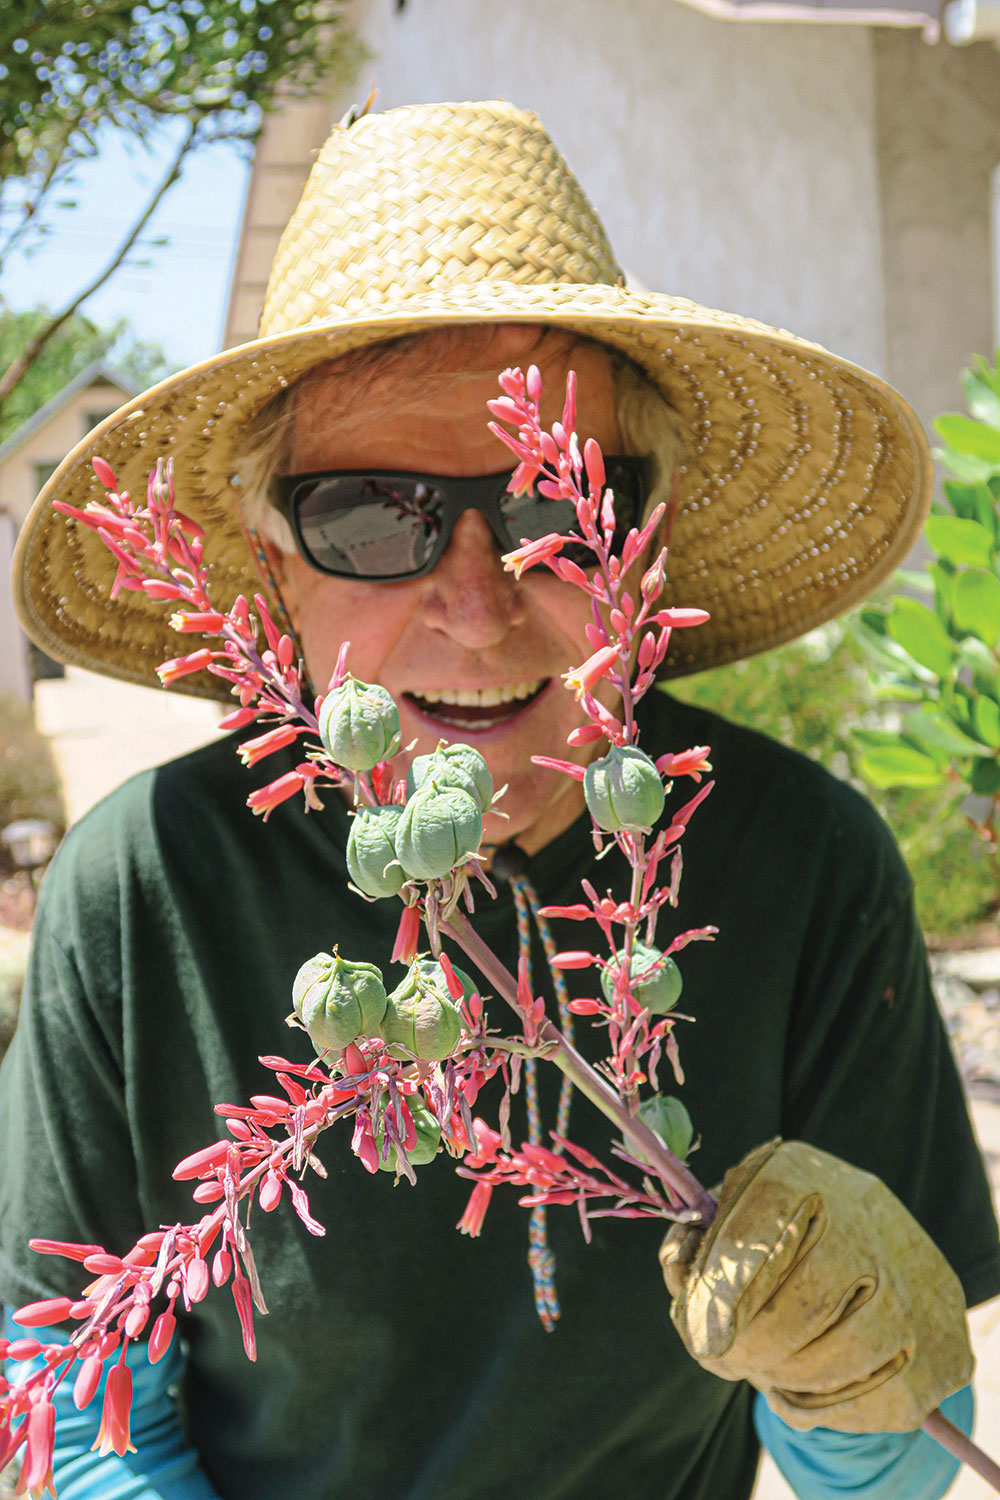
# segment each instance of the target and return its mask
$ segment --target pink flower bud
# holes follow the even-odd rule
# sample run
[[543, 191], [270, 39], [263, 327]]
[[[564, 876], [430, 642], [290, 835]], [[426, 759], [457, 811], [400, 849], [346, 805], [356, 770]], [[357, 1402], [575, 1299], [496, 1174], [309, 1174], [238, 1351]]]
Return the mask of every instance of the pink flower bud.
[[69, 1316], [72, 1303], [69, 1297], [60, 1297], [40, 1301], [25, 1305], [12, 1314], [13, 1321], [23, 1327], [45, 1327], [61, 1322]]
[[138, 1337], [144, 1328], [149, 1316], [149, 1304], [142, 1303], [135, 1306], [130, 1310], [126, 1318], [124, 1327], [126, 1336], [133, 1339]]
[[602, 452], [598, 443], [593, 439], [588, 439], [584, 446], [584, 461], [592, 496], [604, 488], [605, 481], [605, 469]]
[[188, 1300], [192, 1303], [197, 1303], [204, 1299], [209, 1287], [209, 1269], [206, 1261], [197, 1255], [189, 1262], [185, 1277], [185, 1289]]
[[91, 461], [94, 472], [101, 484], [108, 490], [113, 492], [117, 490], [117, 483], [115, 475], [109, 464], [102, 458], [95, 456]]
[[220, 1288], [228, 1280], [232, 1270], [232, 1257], [228, 1250], [223, 1247], [216, 1252], [212, 1264], [212, 1278], [215, 1285]]
[[204, 1175], [225, 1163], [229, 1149], [229, 1143], [225, 1141], [218, 1141], [184, 1158], [175, 1168], [172, 1175], [175, 1180], [186, 1180]]
[[155, 1322], [149, 1342], [148, 1351], [150, 1363], [157, 1363], [167, 1351], [173, 1338], [176, 1325], [176, 1320], [172, 1312], [168, 1309], [161, 1314]]
[[103, 1362], [95, 1355], [91, 1355], [82, 1361], [73, 1389], [73, 1401], [77, 1410], [84, 1410], [94, 1396], [103, 1371]]

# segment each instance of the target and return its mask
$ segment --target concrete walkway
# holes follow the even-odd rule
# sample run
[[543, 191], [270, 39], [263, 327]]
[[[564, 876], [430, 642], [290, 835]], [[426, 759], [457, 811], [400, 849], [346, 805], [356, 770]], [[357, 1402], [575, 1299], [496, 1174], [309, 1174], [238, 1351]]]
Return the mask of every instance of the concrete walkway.
[[51, 741], [62, 785], [68, 822], [74, 822], [95, 803], [134, 773], [171, 759], [212, 739], [224, 706], [165, 690], [141, 687], [70, 667], [64, 678], [41, 681], [35, 687], [35, 701], [37, 726]]

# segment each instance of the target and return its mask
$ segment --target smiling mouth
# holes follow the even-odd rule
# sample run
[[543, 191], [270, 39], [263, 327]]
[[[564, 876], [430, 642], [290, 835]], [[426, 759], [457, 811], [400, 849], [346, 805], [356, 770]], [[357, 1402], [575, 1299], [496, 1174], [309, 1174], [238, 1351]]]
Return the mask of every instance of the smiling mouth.
[[517, 716], [544, 691], [551, 679], [544, 678], [479, 689], [429, 689], [404, 695], [421, 714], [441, 724], [469, 731], [489, 729]]

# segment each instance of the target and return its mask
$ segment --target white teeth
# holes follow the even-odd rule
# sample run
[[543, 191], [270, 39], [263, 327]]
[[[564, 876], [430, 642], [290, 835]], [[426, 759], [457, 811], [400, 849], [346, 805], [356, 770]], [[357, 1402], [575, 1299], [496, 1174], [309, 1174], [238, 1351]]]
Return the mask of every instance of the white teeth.
[[414, 696], [428, 703], [441, 703], [460, 706], [477, 707], [497, 706], [503, 703], [527, 699], [535, 694], [543, 684], [544, 678], [480, 689], [428, 689], [415, 692]]

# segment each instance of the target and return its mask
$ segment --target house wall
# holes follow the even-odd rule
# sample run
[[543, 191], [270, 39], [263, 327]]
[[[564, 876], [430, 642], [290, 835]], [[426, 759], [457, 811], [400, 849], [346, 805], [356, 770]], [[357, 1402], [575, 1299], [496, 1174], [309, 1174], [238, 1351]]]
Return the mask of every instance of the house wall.
[[958, 374], [973, 353], [993, 350], [996, 243], [990, 220], [990, 176], [1000, 162], [1000, 52], [987, 42], [964, 48], [928, 44], [915, 32], [890, 28], [718, 21], [670, 0], [577, 0], [570, 25], [563, 10], [531, 0], [406, 0], [355, 0], [348, 13], [372, 52], [372, 62], [349, 96], [291, 106], [265, 127], [252, 181], [227, 342], [253, 337], [273, 249], [327, 128], [376, 78], [379, 108], [423, 100], [501, 96], [538, 111], [603, 216], [620, 261], [639, 282], [793, 329], [882, 374], [907, 394], [925, 422], [962, 401]]
[[130, 394], [103, 381], [77, 393], [41, 427], [28, 435], [0, 466], [0, 508], [12, 516], [17, 530], [21, 526], [38, 492], [37, 474], [40, 466], [53, 466], [59, 463], [95, 425], [93, 418], [106, 416], [123, 404]]
[[963, 404], [958, 374], [974, 354], [991, 355], [997, 334], [994, 324], [994, 287], [997, 253], [991, 210], [991, 177], [1000, 160], [1000, 52], [987, 42], [960, 49], [927, 46], [913, 35], [884, 32], [875, 36], [876, 129], [884, 237], [887, 375], [906, 392], [925, 421]]
[[462, 0], [410, 0], [400, 13], [393, 0], [357, 0], [353, 15], [374, 56], [371, 66], [383, 108], [406, 102], [501, 96], [537, 111], [602, 215], [620, 262], [646, 285], [785, 326], [881, 371], [884, 363], [880, 222], [874, 142], [875, 108], [871, 32], [866, 28], [720, 22], [669, 0], [580, 0], [571, 10], [530, 0]]

